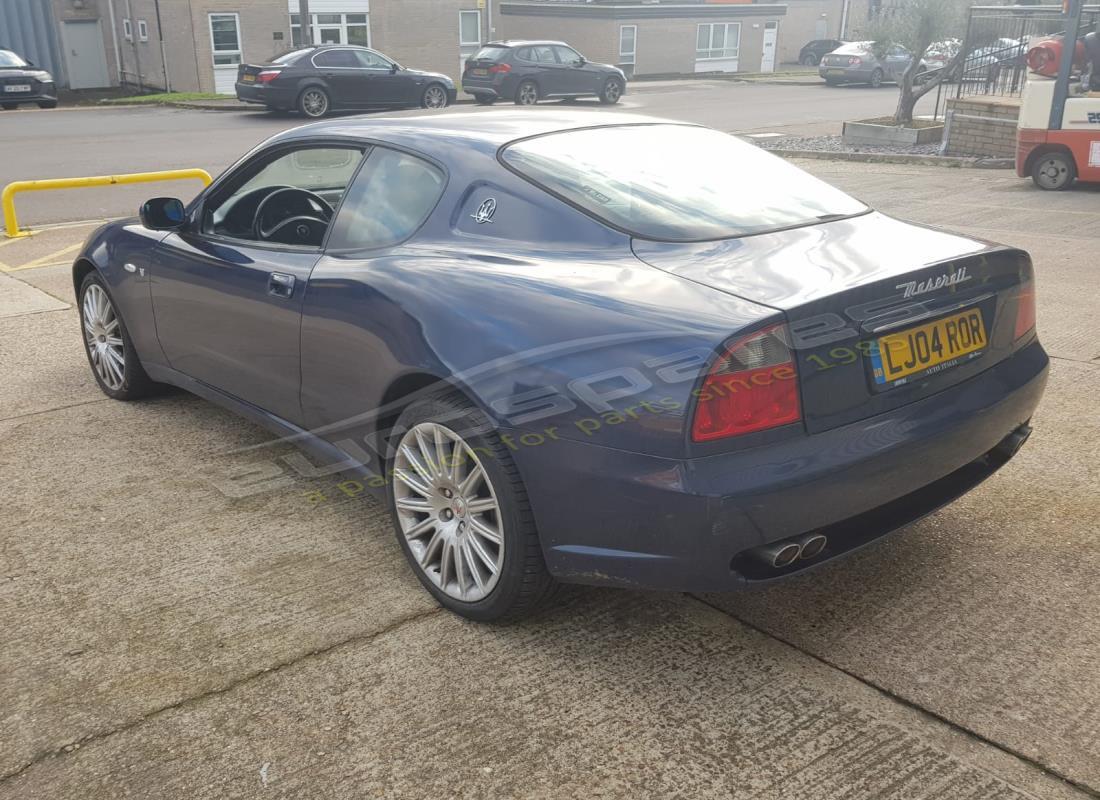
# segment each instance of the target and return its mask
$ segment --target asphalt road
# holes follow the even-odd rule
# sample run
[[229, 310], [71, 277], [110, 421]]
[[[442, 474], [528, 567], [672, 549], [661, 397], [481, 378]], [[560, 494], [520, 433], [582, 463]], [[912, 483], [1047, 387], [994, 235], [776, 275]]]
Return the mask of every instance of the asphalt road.
[[[277, 132], [304, 123], [300, 117], [273, 115], [262, 110], [238, 112], [203, 111], [153, 107], [125, 107], [109, 109], [78, 109], [44, 112], [37, 109], [0, 113], [0, 185], [17, 180], [127, 173], [199, 167], [216, 175], [257, 144]], [[657, 83], [637, 82], [617, 109], [706, 124], [726, 131], [779, 130], [792, 126], [818, 133], [824, 128], [839, 130], [839, 120], [892, 114], [898, 93], [895, 88], [805, 86], [735, 83], [723, 81], [676, 81]], [[189, 198], [199, 190], [197, 181], [23, 195], [18, 199], [19, 223], [29, 225], [130, 215], [148, 196], [167, 195]], [[491, 113], [495, 110], [460, 105], [441, 113]], [[575, 104], [605, 111], [594, 100]], [[926, 98], [920, 110], [931, 109], [931, 98]]]
[[252, 462], [238, 450], [269, 441], [264, 431], [194, 397], [180, 393], [141, 403], [114, 403], [98, 393], [84, 358], [67, 266], [43, 266], [83, 234], [74, 227], [0, 245], [0, 259], [16, 271], [0, 276], [0, 467], [4, 483], [0, 555], [0, 799], [329, 797], [659, 797], [818, 800], [1093, 798], [1100, 796], [1100, 617], [1095, 580], [1100, 571], [1100, 419], [1100, 321], [1095, 312], [1095, 258], [1100, 241], [1100, 191], [1041, 193], [1006, 172], [805, 161], [800, 165], [894, 215], [1022, 246], [1033, 252], [1037, 273], [1040, 335], [1052, 357], [1050, 382], [1029, 443], [1005, 468], [966, 497], [866, 551], [761, 592], [700, 596], [576, 589], [545, 615], [511, 627], [475, 626], [437, 609], [409, 572], [383, 509], [326, 477], [280, 482], [261, 494], [238, 498], [216, 489], [225, 470]]

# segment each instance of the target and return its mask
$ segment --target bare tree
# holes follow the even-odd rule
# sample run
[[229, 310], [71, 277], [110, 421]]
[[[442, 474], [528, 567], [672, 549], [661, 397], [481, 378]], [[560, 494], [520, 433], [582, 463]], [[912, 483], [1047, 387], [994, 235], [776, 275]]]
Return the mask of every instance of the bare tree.
[[882, 9], [868, 28], [869, 37], [873, 40], [876, 54], [881, 56], [894, 45], [901, 45], [911, 53], [912, 59], [899, 79], [899, 100], [894, 116], [894, 125], [912, 125], [915, 104], [926, 94], [954, 73], [959, 62], [964, 56], [960, 47], [943, 69], [922, 75], [922, 61], [931, 44], [959, 36], [965, 27], [964, 6], [957, 0], [902, 0], [896, 4]]

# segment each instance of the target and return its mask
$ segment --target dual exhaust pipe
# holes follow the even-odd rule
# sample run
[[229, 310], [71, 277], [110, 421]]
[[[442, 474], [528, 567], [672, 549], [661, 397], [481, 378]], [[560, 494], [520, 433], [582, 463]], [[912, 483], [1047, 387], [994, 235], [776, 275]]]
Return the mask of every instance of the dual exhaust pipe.
[[823, 551], [827, 545], [827, 537], [819, 533], [811, 533], [794, 539], [781, 541], [753, 549], [751, 552], [758, 558], [774, 568], [781, 568], [789, 566], [799, 559], [810, 559], [815, 557]]

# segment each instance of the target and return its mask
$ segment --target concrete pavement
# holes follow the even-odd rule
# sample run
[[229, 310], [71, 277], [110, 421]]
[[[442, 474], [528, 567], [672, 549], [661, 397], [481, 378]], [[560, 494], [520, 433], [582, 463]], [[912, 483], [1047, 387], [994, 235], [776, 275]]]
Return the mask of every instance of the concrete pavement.
[[[895, 215], [1025, 246], [1037, 260], [1040, 333], [1055, 362], [1031, 442], [1010, 465], [974, 493], [879, 546], [807, 576], [760, 592], [697, 597], [570, 589], [556, 609], [518, 626], [473, 626], [437, 609], [408, 572], [382, 509], [330, 478], [268, 474], [269, 491], [243, 498], [226, 491], [225, 471], [252, 462], [229, 452], [267, 441], [264, 431], [180, 392], [133, 405], [108, 401], [96, 390], [82, 352], [67, 266], [35, 266], [7, 273], [30, 301], [71, 305], [0, 317], [0, 434], [6, 509], [0, 540], [0, 769], [0, 798], [370, 796], [872, 798], [1075, 798], [1100, 796], [1099, 680], [1100, 622], [1094, 598], [1099, 561], [1096, 457], [1100, 426], [1092, 411], [1100, 383], [1100, 324], [1095, 315], [1092, 264], [1100, 229], [1095, 190], [1045, 194], [1006, 174], [898, 166], [807, 162], [800, 165]], [[13, 267], [52, 257], [45, 238], [0, 245], [0, 260]], [[62, 234], [50, 233], [49, 248], [71, 246]]]

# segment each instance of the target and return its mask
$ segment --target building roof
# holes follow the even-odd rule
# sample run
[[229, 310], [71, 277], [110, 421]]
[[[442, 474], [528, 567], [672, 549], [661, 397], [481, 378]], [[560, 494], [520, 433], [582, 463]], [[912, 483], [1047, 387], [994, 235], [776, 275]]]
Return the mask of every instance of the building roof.
[[529, 0], [525, 2], [500, 2], [500, 13], [508, 15], [572, 17], [591, 19], [654, 19], [765, 16], [785, 16], [787, 11], [787, 3], [722, 3], [678, 2], [664, 3], [610, 2], [591, 3], [556, 0]]

